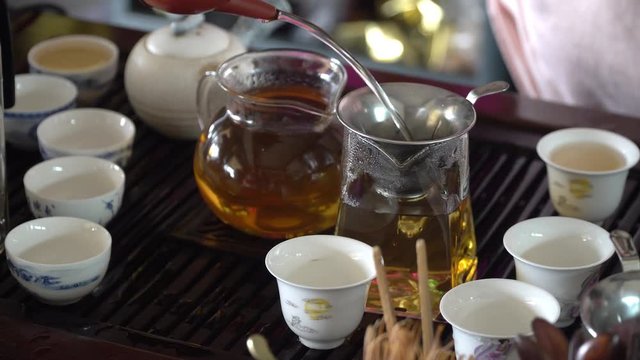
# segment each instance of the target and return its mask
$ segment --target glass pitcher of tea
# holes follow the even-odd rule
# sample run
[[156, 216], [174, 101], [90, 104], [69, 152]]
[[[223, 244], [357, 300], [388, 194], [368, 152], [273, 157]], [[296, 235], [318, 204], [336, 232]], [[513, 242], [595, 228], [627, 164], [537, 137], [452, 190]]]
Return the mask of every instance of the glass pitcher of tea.
[[198, 89], [198, 116], [202, 131], [197, 144], [194, 159], [195, 180], [202, 196], [209, 207], [220, 220], [244, 232], [261, 237], [279, 239], [320, 232], [329, 229], [335, 225], [339, 203], [343, 127], [336, 119], [335, 110], [346, 81], [346, 71], [338, 61], [315, 53], [297, 50], [270, 50], [244, 53], [229, 59], [214, 72], [209, 72], [201, 79]]
[[[412, 140], [406, 142], [383, 105], [367, 88], [356, 89], [343, 97], [338, 106], [338, 117], [347, 129], [343, 147], [343, 178], [341, 186], [341, 201], [335, 234], [353, 238], [381, 248], [393, 304], [399, 313], [408, 316], [419, 315], [419, 303], [415, 243], [422, 238], [426, 242], [429, 273], [429, 286], [432, 293], [434, 315], [438, 314], [439, 300], [446, 291], [457, 285], [475, 279], [477, 263], [475, 234], [469, 192], [468, 132], [475, 122], [475, 110], [459, 111], [444, 105], [457, 102], [439, 101], [443, 106], [433, 108], [429, 100], [460, 96], [442, 89], [427, 85], [408, 83], [387, 83], [382, 86], [408, 127]], [[382, 309], [375, 281], [370, 289], [367, 308], [374, 311]]]

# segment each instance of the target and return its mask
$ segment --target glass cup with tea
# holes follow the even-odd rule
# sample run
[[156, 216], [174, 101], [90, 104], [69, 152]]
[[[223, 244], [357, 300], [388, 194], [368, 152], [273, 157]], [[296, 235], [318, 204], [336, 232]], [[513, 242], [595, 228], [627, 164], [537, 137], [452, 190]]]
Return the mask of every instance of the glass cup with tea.
[[[261, 237], [279, 239], [320, 232], [334, 226], [338, 210], [341, 170], [342, 128], [335, 118], [335, 109], [346, 80], [346, 71], [338, 61], [315, 53], [297, 50], [269, 50], [242, 54], [226, 60], [215, 72], [209, 72], [201, 79], [198, 89], [198, 116], [203, 130], [196, 146], [194, 165], [196, 183], [206, 203], [220, 220], [244, 232]], [[227, 104], [220, 110], [220, 102], [225, 100]], [[225, 96], [220, 96], [220, 87], [224, 90]]]
[[568, 128], [552, 132], [541, 138], [537, 145], [537, 153], [546, 164], [550, 196], [555, 209], [560, 215], [578, 218], [592, 222], [601, 222], [614, 213], [621, 201], [629, 169], [636, 165], [640, 157], [640, 152], [635, 143], [623, 136], [610, 131], [592, 128]]
[[[343, 146], [343, 173], [340, 208], [335, 233], [381, 247], [393, 305], [401, 315], [416, 316], [420, 313], [415, 245], [417, 240], [422, 238], [426, 242], [433, 310], [437, 315], [439, 300], [445, 292], [457, 285], [475, 278], [477, 265], [476, 242], [469, 192], [468, 132], [475, 122], [475, 110], [462, 117], [440, 122], [437, 131], [426, 126], [430, 114], [425, 107], [429, 100], [443, 96], [459, 96], [437, 87], [412, 83], [384, 83], [382, 87], [398, 110], [408, 127], [414, 140], [406, 141], [391, 120], [386, 108], [368, 88], [354, 90], [342, 98], [338, 107], [338, 118], [347, 129]], [[381, 311], [381, 304], [375, 280], [370, 291], [367, 305], [370, 311]]]

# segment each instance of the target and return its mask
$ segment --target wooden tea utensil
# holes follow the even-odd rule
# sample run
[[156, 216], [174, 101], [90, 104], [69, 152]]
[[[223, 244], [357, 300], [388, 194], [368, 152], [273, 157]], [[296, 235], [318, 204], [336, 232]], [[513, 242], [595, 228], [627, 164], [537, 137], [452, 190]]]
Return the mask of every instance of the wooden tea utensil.
[[455, 359], [455, 354], [452, 350], [453, 343], [442, 346], [439, 340], [442, 335], [443, 327], [438, 327], [434, 336], [433, 331], [431, 297], [428, 285], [428, 268], [425, 242], [421, 239], [416, 244], [418, 264], [418, 277], [422, 318], [420, 325], [415, 319], [405, 319], [397, 322], [389, 293], [387, 280], [380, 248], [377, 246], [373, 246], [373, 257], [376, 270], [379, 291], [383, 312], [383, 318], [368, 326], [365, 332], [363, 345], [364, 351], [363, 360], [451, 360]]
[[430, 350], [433, 337], [432, 310], [432, 304], [431, 295], [429, 287], [428, 268], [426, 244], [424, 239], [418, 239], [416, 243], [417, 262], [418, 274], [419, 295], [420, 299], [421, 326], [422, 334], [422, 344], [423, 356], [425, 359]]
[[395, 314], [388, 288], [388, 284], [382, 258], [381, 249], [377, 246], [373, 246], [373, 254], [380, 297], [383, 311], [383, 316], [387, 332], [391, 331], [396, 322]]

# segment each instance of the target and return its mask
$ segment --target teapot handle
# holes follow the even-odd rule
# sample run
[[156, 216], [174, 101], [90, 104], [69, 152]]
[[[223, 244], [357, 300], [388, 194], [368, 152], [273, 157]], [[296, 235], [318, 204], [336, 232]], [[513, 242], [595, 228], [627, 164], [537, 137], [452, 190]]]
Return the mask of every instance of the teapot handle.
[[[263, 40], [273, 33], [277, 28], [284, 24], [282, 21], [271, 21], [267, 22], [249, 17], [239, 17], [230, 30], [230, 32], [237, 36], [245, 47], [251, 48], [252, 43], [254, 43], [258, 40]], [[280, 11], [291, 12], [292, 10], [292, 6], [288, 0], [263, 0], [263, 1], [272, 5]]]
[[208, 129], [218, 113], [226, 104], [227, 96], [225, 91], [219, 86], [216, 71], [210, 70], [205, 72], [198, 82], [196, 101], [198, 123], [201, 131]]

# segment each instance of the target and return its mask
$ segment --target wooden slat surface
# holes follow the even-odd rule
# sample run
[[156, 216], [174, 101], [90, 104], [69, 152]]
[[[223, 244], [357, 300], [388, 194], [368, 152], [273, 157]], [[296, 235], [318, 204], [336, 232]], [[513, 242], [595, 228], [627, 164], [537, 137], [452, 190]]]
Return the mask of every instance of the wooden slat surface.
[[[54, 14], [25, 13], [14, 16], [15, 61], [19, 73], [27, 71], [25, 59], [27, 49], [40, 40], [68, 32], [95, 33], [113, 39], [121, 48], [121, 67], [111, 91], [94, 105], [119, 111], [133, 118], [138, 128], [133, 156], [127, 168], [126, 192], [123, 207], [108, 227], [114, 238], [112, 257], [108, 274], [95, 293], [74, 305], [56, 308], [40, 304], [22, 290], [8, 272], [5, 264], [0, 264], [0, 298], [8, 304], [20, 304], [27, 319], [45, 326], [85, 335], [100, 341], [111, 342], [187, 359], [248, 357], [244, 342], [250, 333], [263, 333], [280, 359], [360, 359], [364, 327], [379, 318], [374, 314], [366, 314], [360, 326], [343, 346], [331, 351], [310, 350], [301, 345], [282, 319], [276, 284], [264, 268], [263, 255], [275, 242], [241, 234], [216, 220], [201, 200], [192, 177], [193, 142], [167, 139], [144, 125], [134, 114], [123, 91], [122, 66], [130, 49], [143, 34], [133, 31], [76, 21]], [[640, 141], [640, 121], [615, 115], [524, 99], [514, 94], [504, 94], [479, 101], [479, 120], [470, 135], [471, 192], [479, 250], [479, 277], [514, 277], [513, 262], [502, 246], [502, 235], [507, 228], [524, 219], [555, 214], [548, 196], [544, 165], [534, 152], [535, 143], [545, 132], [556, 128], [579, 125], [611, 129]], [[11, 226], [31, 219], [25, 200], [21, 179], [27, 168], [41, 159], [38, 154], [24, 152], [8, 147], [8, 156]], [[640, 174], [637, 168], [632, 170], [620, 210], [602, 225], [608, 229], [622, 227], [638, 237], [640, 206], [638, 181]], [[377, 73], [381, 81], [427, 81]], [[462, 94], [469, 89], [440, 84]], [[614, 262], [607, 266], [608, 271], [618, 271]], [[350, 86], [358, 86], [358, 79], [352, 81]]]

